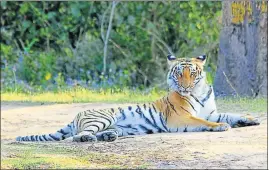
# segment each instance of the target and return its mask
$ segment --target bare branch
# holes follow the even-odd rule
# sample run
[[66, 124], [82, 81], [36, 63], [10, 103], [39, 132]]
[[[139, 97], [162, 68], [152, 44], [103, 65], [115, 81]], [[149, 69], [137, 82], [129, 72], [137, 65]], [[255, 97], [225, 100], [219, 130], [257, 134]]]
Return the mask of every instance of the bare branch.
[[118, 44], [113, 41], [114, 40], [109, 39], [110, 43], [111, 41], [113, 45], [118, 49], [119, 49], [119, 50], [126, 58], [130, 58], [130, 55], [126, 54], [126, 52], [124, 52], [124, 51]]
[[158, 35], [151, 31], [141, 27], [138, 26], [136, 27], [144, 31], [145, 31], [149, 34], [154, 36], [162, 45], [166, 47], [166, 48], [170, 54], [174, 55], [174, 54], [171, 49], [166, 42], [163, 41]]
[[223, 73], [225, 77], [227, 82], [230, 86], [235, 92], [237, 96], [239, 96], [236, 90], [232, 85], [225, 73], [223, 70]]
[[105, 11], [103, 15], [102, 14], [101, 27], [101, 37], [104, 43], [105, 40], [104, 34], [104, 30], [103, 26], [104, 28], [104, 23], [105, 17], [107, 13], [110, 8], [108, 7]]
[[106, 35], [106, 38], [104, 44], [104, 49], [103, 64], [103, 72], [105, 75], [106, 70], [106, 66], [107, 52], [107, 48], [110, 32], [111, 30], [113, 17], [115, 8], [118, 2], [114, 1], [112, 3], [112, 7], [110, 15], [109, 23], [108, 28]]

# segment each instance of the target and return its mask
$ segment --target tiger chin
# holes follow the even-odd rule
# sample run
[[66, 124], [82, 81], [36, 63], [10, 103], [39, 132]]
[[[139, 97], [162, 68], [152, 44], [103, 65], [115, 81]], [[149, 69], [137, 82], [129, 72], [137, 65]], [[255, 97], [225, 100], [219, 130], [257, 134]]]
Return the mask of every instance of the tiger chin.
[[15, 138], [18, 141], [58, 141], [67, 139], [76, 142], [114, 141], [119, 137], [130, 135], [137, 135], [159, 133], [188, 132], [197, 132], [210, 131], [217, 132], [226, 131], [233, 127], [238, 127], [256, 125], [260, 124], [259, 120], [249, 115], [244, 116], [232, 113], [218, 113], [214, 97], [213, 87], [206, 82], [206, 74], [203, 69], [206, 61], [206, 56], [202, 55], [194, 58], [177, 58], [169, 54], [167, 58], [169, 69], [167, 76], [167, 83], [169, 87], [169, 93], [165, 96], [156, 101], [143, 104], [130, 105], [124, 108], [120, 107], [104, 109], [97, 109], [86, 110], [77, 114], [71, 123], [54, 133], [41, 135], [34, 135]]

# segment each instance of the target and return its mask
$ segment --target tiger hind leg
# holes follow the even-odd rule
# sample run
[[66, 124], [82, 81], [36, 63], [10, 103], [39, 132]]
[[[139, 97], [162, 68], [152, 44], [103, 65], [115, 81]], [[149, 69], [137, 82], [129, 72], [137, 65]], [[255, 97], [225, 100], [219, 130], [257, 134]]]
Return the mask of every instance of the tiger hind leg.
[[77, 135], [73, 136], [73, 142], [95, 142], [97, 141], [97, 137], [90, 132], [86, 131], [84, 131], [82, 132]]
[[110, 142], [115, 141], [118, 137], [119, 135], [117, 134], [119, 134], [117, 130], [114, 128], [110, 128], [108, 129], [107, 129], [101, 132], [98, 132], [96, 135], [98, 141], [105, 141]]

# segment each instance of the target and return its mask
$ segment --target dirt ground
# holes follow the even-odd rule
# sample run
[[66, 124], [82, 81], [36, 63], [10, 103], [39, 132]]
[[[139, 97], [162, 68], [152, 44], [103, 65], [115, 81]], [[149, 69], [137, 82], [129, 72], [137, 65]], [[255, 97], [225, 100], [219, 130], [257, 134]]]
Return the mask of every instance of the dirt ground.
[[[195, 132], [184, 133], [162, 134], [144, 135], [127, 138], [121, 138], [114, 142], [105, 143], [103, 142], [82, 144], [74, 143], [65, 143], [66, 146], [72, 146], [84, 148], [91, 152], [107, 154], [107, 153], [124, 155], [130, 158], [139, 158], [143, 162], [148, 164], [147, 168], [184, 169], [189, 168], [196, 169], [267, 169], [267, 116], [261, 117], [261, 125], [257, 126], [238, 128], [225, 132]], [[112, 107], [120, 105], [123, 106], [128, 104], [101, 104], [97, 103], [93, 104], [45, 104], [9, 103], [1, 102], [1, 143], [13, 142], [16, 136], [23, 135], [41, 134], [54, 132], [71, 121], [79, 111], [92, 108], [103, 108]], [[57, 145], [63, 144], [58, 142]], [[1, 156], [5, 155], [2, 152]]]

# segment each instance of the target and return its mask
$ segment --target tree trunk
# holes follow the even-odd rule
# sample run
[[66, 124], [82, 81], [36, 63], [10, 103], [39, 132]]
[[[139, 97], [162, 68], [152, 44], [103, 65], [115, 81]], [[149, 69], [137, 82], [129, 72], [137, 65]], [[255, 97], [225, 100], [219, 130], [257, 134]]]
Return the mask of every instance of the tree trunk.
[[224, 95], [229, 96], [233, 95], [244, 96], [267, 96], [267, 62], [268, 64], [267, 56], [267, 37], [268, 22], [267, 13], [267, 3], [263, 2], [247, 1], [234, 2], [228, 1], [224, 1], [222, 5], [222, 10], [223, 14], [222, 23], [223, 23], [220, 38], [219, 52], [217, 66], [217, 70], [214, 83], [214, 87], [216, 96], [222, 96]]

